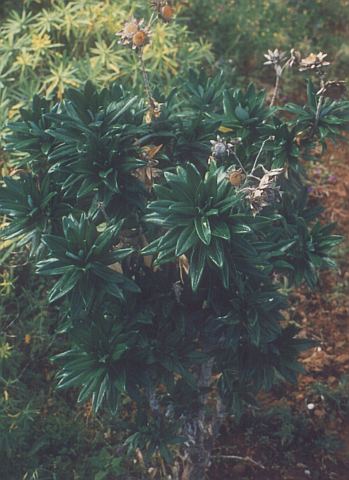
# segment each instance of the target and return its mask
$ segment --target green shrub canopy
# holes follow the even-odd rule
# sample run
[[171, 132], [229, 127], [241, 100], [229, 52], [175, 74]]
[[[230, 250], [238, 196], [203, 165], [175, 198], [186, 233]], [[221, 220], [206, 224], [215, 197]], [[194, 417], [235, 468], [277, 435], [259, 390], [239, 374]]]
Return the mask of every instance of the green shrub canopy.
[[[280, 279], [287, 279], [290, 285], [305, 282], [315, 287], [318, 269], [334, 265], [328, 253], [341, 239], [316, 220], [320, 209], [309, 202], [303, 158], [311, 159], [312, 146], [336, 138], [349, 121], [349, 102], [325, 100], [316, 125], [317, 101], [314, 85], [308, 83], [308, 99], [304, 108], [290, 103], [282, 109], [267, 106], [264, 94], [251, 85], [244, 91], [225, 86], [221, 76], [210, 78], [192, 73], [189, 82], [166, 97], [157, 94], [161, 110], [149, 120], [147, 102], [118, 86], [99, 91], [89, 82], [83, 90], [70, 89], [63, 100], [54, 106], [36, 96], [31, 110], [22, 110], [22, 119], [11, 124], [6, 149], [17, 154], [13, 160], [19, 172], [6, 179], [0, 191], [0, 211], [9, 222], [2, 236], [29, 245], [38, 273], [52, 278], [49, 300], [60, 302], [72, 349], [55, 356], [62, 366], [58, 375], [60, 388], [79, 387], [79, 402], [91, 399], [95, 411], [108, 407], [116, 414], [130, 398], [138, 407], [128, 427], [133, 433], [127, 442], [130, 448], [146, 448], [149, 455], [159, 450], [165, 460], [171, 462], [171, 444], [190, 442], [189, 419], [194, 418], [208, 391], [221, 398], [226, 411], [238, 415], [244, 404], [250, 403], [260, 389], [269, 389], [280, 381], [294, 381], [301, 368], [296, 358], [311, 342], [297, 337], [297, 329], [284, 321], [282, 313], [288, 304], [280, 289]], [[214, 377], [203, 387], [201, 370], [208, 365]]]

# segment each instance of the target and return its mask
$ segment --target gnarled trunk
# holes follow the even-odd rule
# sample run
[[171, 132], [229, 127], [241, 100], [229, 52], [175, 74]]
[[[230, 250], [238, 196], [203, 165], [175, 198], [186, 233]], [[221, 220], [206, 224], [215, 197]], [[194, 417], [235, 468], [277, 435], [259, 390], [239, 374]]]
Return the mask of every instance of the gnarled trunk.
[[205, 480], [208, 469], [211, 463], [211, 456], [215, 441], [222, 423], [224, 416], [224, 410], [218, 394], [216, 392], [216, 398], [212, 398], [212, 406], [209, 391], [212, 381], [212, 376], [213, 360], [210, 360], [202, 365], [198, 385], [203, 392], [201, 396], [201, 406], [195, 417], [187, 420], [185, 428], [185, 434], [189, 440], [189, 445], [186, 449], [185, 457], [183, 460], [183, 471], [180, 480]]

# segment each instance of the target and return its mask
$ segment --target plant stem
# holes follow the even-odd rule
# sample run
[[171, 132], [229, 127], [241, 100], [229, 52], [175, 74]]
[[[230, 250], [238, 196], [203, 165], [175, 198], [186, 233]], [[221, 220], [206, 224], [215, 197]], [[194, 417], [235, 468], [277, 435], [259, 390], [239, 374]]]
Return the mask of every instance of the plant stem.
[[277, 73], [276, 76], [276, 80], [273, 95], [270, 103], [270, 107], [272, 107], [274, 104], [277, 98], [279, 92], [281, 76], [282, 74], [282, 70], [281, 73]]
[[247, 174], [248, 176], [247, 172], [242, 164], [242, 163], [235, 151], [233, 150], [232, 152], [234, 157], [237, 161], [244, 174], [245, 174], [247, 178]]
[[143, 49], [142, 49], [139, 54], [142, 76], [146, 94], [148, 98], [148, 100], [150, 107], [154, 109], [155, 107], [154, 99], [153, 98], [149, 79], [148, 75], [146, 71], [144, 59], [143, 54]]
[[258, 153], [255, 160], [251, 171], [249, 175], [250, 176], [252, 176], [258, 165], [258, 162], [261, 155], [263, 151], [265, 145], [267, 141], [271, 140], [274, 138], [272, 137], [268, 137], [268, 138], [264, 140]]
[[[314, 135], [319, 123], [321, 110], [324, 100], [325, 96], [324, 93], [320, 95], [317, 105], [315, 120], [313, 127], [311, 131], [311, 136], [313, 136]], [[324, 77], [321, 77], [321, 88], [324, 88], [325, 84]]]

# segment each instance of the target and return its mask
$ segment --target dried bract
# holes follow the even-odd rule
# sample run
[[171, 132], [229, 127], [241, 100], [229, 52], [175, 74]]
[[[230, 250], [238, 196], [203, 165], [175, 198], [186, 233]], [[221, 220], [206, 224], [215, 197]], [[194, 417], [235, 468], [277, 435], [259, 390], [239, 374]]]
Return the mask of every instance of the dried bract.
[[290, 51], [290, 57], [288, 61], [288, 66], [291, 68], [295, 66], [298, 67], [300, 64], [302, 58], [301, 53], [293, 48]]
[[179, 268], [180, 272], [180, 278], [182, 283], [184, 283], [184, 281], [185, 275], [188, 276], [190, 267], [189, 265], [189, 261], [186, 255], [182, 254], [178, 259]]

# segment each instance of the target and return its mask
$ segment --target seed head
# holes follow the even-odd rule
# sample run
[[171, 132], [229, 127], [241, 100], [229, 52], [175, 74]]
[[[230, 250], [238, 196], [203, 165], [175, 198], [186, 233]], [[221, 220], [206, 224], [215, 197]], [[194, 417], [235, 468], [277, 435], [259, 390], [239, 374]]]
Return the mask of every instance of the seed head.
[[132, 42], [134, 46], [134, 47], [138, 48], [144, 46], [147, 42], [148, 38], [146, 33], [144, 32], [146, 31], [139, 31], [135, 33], [135, 34], [132, 38]]
[[174, 10], [170, 5], [166, 5], [162, 7], [161, 11], [161, 15], [164, 20], [168, 22], [169, 21], [173, 18], [174, 14]]
[[239, 187], [241, 185], [245, 178], [245, 176], [241, 168], [237, 170], [234, 169], [230, 170], [227, 171], [227, 178], [231, 184], [232, 185], [235, 187]]

